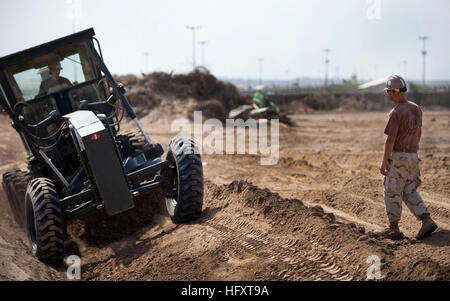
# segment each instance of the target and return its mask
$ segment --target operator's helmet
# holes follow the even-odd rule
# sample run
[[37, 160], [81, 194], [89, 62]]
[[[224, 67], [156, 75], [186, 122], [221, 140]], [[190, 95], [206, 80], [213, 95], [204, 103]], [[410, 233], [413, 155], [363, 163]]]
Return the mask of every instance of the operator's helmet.
[[397, 92], [405, 92], [407, 91], [407, 87], [406, 82], [401, 76], [397, 75], [394, 75], [389, 77], [386, 83], [386, 88], [383, 90], [387, 91], [391, 90]]

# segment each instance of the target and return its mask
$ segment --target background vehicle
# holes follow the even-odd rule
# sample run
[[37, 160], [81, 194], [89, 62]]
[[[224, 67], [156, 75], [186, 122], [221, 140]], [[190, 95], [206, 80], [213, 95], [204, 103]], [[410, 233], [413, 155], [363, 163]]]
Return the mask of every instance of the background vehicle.
[[281, 113], [278, 107], [271, 101], [261, 92], [257, 91], [254, 95], [252, 105], [242, 105], [230, 111], [228, 117], [233, 119], [237, 118], [246, 119], [250, 118], [257, 119], [279, 119], [280, 123], [285, 126], [295, 126], [294, 122], [284, 113]]

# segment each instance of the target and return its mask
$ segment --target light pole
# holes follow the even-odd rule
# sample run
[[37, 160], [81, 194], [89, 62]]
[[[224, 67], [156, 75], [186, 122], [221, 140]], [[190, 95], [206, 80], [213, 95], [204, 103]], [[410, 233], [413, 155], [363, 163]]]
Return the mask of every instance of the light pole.
[[202, 54], [202, 66], [206, 68], [205, 57], [205, 48], [204, 50], [206, 43], [207, 45], [208, 41], [200, 41], [199, 43], [202, 47], [201, 46]]
[[257, 61], [258, 59], [259, 75], [259, 85], [262, 85], [262, 63], [264, 59], [262, 58], [258, 58]]
[[329, 62], [328, 55], [330, 51], [330, 49], [326, 49], [322, 50], [325, 52], [326, 59], [325, 60], [326, 68], [325, 77], [324, 86], [327, 87], [328, 83], [328, 70]]
[[[72, 21], [72, 33], [76, 33], [76, 22], [81, 16], [81, 1], [79, 0], [66, 0], [67, 8], [67, 15]], [[74, 63], [73, 65], [74, 81], [78, 81], [77, 74], [77, 67]]]
[[405, 60], [401, 63], [403, 63], [404, 71], [404, 75], [406, 81], [407, 79], [407, 61]]
[[340, 82], [339, 77], [339, 73], [340, 69], [339, 66], [336, 66], [336, 70], [335, 68], [336, 72], [336, 77], [337, 83], [339, 86]]
[[144, 52], [143, 54], [145, 57], [145, 73], [148, 74], [149, 72], [148, 64], [149, 52]]
[[195, 71], [196, 66], [196, 62], [195, 47], [195, 30], [200, 29], [200, 26], [187, 26], [187, 29], [192, 30], [192, 37], [193, 53], [193, 68]]
[[423, 65], [422, 78], [423, 84], [425, 87], [426, 83], [426, 57], [427, 53], [426, 48], [426, 40], [430, 39], [429, 38], [428, 36], [420, 36], [419, 39], [423, 41], [423, 49], [421, 53], [422, 53], [423, 57]]

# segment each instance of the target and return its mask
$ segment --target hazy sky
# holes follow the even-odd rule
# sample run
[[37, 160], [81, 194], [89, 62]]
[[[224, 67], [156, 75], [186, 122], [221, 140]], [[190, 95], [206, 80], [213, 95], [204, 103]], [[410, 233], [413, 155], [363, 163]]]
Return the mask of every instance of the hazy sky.
[[[431, 36], [427, 43], [427, 79], [450, 79], [450, 0], [238, 0], [176, 0], [153, 1], [81, 0], [80, 16], [75, 25], [77, 30], [93, 27], [100, 42], [108, 66], [114, 74], [145, 72], [145, 52], [149, 52], [149, 70], [184, 72], [192, 70], [192, 32], [185, 27], [189, 25], [202, 26], [196, 33], [196, 41], [209, 41], [205, 48], [206, 63], [217, 77], [258, 78], [258, 57], [264, 58], [262, 65], [262, 74], [264, 79], [285, 79], [305, 76], [323, 78], [325, 71], [325, 47], [330, 49], [329, 77], [347, 77], [356, 72], [360, 78], [382, 78], [394, 73], [404, 74], [406, 64], [407, 79], [422, 79], [422, 43], [417, 37], [424, 35]], [[68, 0], [0, 0], [0, 57], [71, 33], [73, 25], [68, 15]], [[201, 64], [201, 46], [197, 44], [197, 63]]]

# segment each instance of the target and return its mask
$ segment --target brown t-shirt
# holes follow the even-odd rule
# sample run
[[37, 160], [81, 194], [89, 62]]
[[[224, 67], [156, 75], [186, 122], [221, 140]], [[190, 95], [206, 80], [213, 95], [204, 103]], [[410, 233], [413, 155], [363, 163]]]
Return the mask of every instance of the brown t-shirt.
[[387, 136], [395, 136], [396, 138], [394, 146], [394, 151], [399, 152], [405, 152], [403, 151], [411, 152], [419, 150], [419, 142], [421, 137], [422, 117], [422, 111], [420, 107], [414, 103], [409, 101], [405, 101], [396, 105], [394, 109], [392, 109], [389, 115], [389, 120], [384, 132]]
[[[51, 79], [46, 80], [41, 83], [39, 93], [38, 95], [40, 96], [44, 94], [52, 93], [58, 90], [69, 87], [72, 85], [70, 81], [66, 78], [64, 77], [60, 77], [56, 80]], [[52, 91], [49, 90], [53, 89], [52, 90]]]

